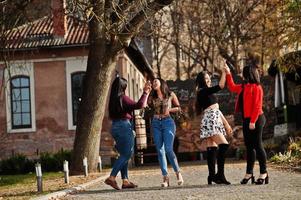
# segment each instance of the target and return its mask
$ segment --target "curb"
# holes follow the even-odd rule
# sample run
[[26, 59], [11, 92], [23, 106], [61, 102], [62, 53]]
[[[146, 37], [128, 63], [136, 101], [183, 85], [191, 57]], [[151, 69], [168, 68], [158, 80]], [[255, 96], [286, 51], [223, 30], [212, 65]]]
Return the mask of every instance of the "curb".
[[102, 176], [86, 183], [78, 185], [79, 186], [75, 186], [71, 188], [70, 188], [55, 192], [45, 195], [34, 198], [31, 200], [51, 200], [59, 198], [67, 195], [73, 193], [84, 190], [85, 189], [88, 187], [97, 183], [104, 180], [107, 176]]

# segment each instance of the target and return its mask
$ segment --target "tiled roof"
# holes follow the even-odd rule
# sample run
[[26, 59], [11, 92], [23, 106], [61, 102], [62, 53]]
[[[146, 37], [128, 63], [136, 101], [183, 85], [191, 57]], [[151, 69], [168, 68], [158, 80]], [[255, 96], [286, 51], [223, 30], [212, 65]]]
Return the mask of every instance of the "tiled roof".
[[[51, 48], [66, 46], [78, 46], [89, 45], [89, 32], [87, 24], [73, 17], [67, 16], [67, 34], [63, 37], [54, 36], [53, 31], [53, 23], [52, 18], [47, 16], [30, 23], [26, 24], [11, 30], [6, 33], [5, 38], [5, 47], [0, 49], [5, 50], [29, 50], [34, 48], [53, 47]], [[135, 64], [140, 71], [145, 71], [152, 77], [154, 76], [150, 65], [142, 52], [139, 48], [135, 40], [132, 40], [129, 46], [125, 48], [126, 52], [130, 58]]]
[[84, 44], [88, 45], [88, 37], [89, 33], [87, 24], [80, 21], [72, 17], [67, 16], [67, 33], [65, 37], [57, 37], [53, 35], [53, 22], [51, 17], [44, 17], [31, 23], [26, 24], [16, 28], [9, 31], [5, 37], [6, 41], [5, 49], [21, 49], [41, 47], [50, 47], [70, 45], [84, 45]]

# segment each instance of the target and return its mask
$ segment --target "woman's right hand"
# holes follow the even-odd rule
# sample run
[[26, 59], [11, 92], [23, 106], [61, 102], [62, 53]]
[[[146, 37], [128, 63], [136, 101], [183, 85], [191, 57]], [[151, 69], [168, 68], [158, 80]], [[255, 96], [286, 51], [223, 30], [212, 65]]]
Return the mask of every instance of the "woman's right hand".
[[230, 125], [229, 124], [225, 126], [225, 128], [227, 135], [231, 137], [233, 133], [233, 131]]
[[230, 69], [226, 63], [225, 59], [224, 61], [224, 71], [226, 74], [230, 74], [231, 73]]
[[148, 94], [149, 94], [152, 89], [152, 85], [150, 81], [147, 81], [144, 86], [144, 87], [143, 91]]

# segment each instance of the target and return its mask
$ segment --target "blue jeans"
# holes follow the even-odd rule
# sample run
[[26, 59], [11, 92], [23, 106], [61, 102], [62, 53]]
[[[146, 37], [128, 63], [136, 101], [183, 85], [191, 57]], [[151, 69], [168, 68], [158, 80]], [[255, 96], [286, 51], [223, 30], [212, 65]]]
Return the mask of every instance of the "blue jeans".
[[111, 132], [116, 144], [115, 147], [117, 151], [118, 151], [120, 155], [114, 164], [110, 175], [116, 177], [120, 170], [121, 174], [122, 179], [128, 179], [128, 162], [132, 155], [133, 155], [134, 149], [134, 137], [132, 129], [132, 125], [129, 120], [114, 120], [113, 119]]
[[178, 163], [177, 158], [173, 150], [173, 146], [175, 135], [176, 128], [175, 123], [171, 117], [169, 117], [162, 119], [158, 119], [154, 118], [152, 121], [152, 127], [154, 139], [154, 141], [158, 155], [158, 158], [163, 177], [164, 176], [168, 175], [167, 168], [167, 164], [166, 155], [175, 172], [179, 172], [180, 170]]

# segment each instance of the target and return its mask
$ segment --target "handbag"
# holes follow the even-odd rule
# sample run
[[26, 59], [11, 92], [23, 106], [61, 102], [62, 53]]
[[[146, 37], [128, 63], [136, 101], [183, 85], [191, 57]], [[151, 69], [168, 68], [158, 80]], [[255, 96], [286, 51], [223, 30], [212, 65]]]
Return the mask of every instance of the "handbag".
[[189, 118], [187, 114], [188, 113], [186, 113], [181, 110], [180, 111], [173, 113], [171, 113], [171, 117], [173, 118], [175, 122], [179, 123], [183, 123], [184, 122]]

